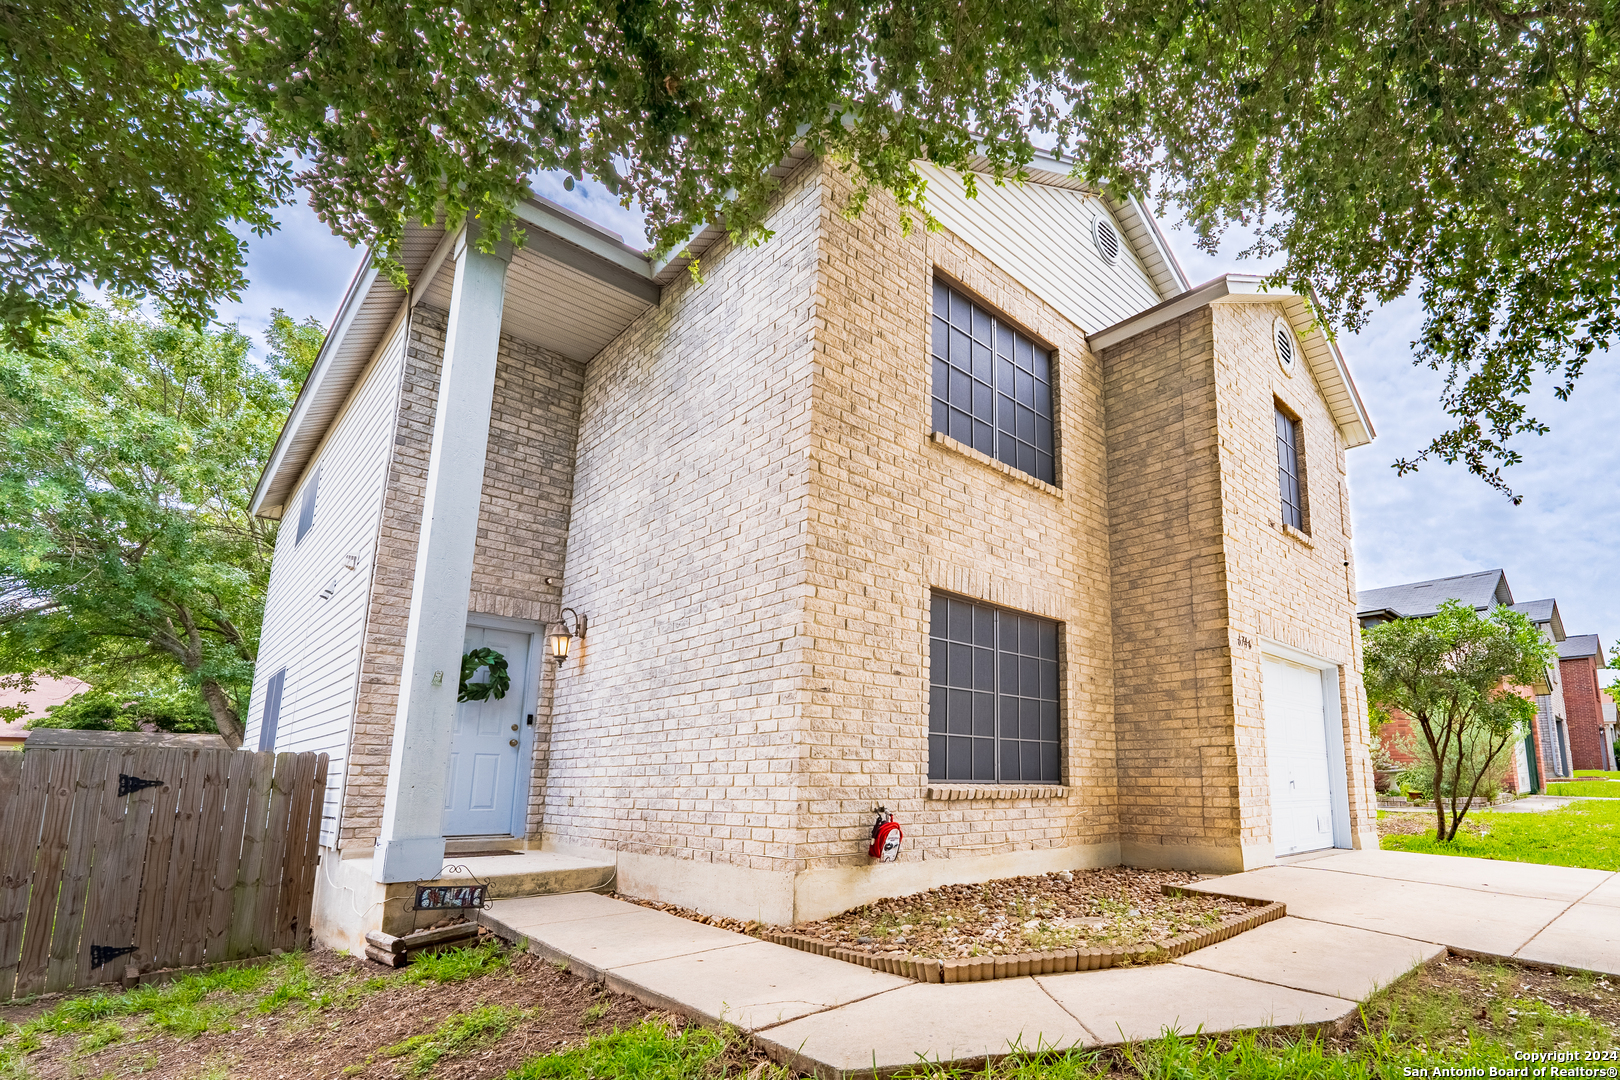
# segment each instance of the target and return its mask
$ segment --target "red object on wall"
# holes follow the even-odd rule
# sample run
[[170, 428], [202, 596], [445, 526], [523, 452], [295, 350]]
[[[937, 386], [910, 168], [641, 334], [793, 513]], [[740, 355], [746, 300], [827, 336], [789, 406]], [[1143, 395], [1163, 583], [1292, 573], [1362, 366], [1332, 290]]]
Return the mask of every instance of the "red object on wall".
[[893, 815], [884, 807], [880, 806], [874, 809], [875, 819], [871, 832], [870, 857], [886, 862], [895, 861], [904, 834], [899, 825], [893, 819]]
[[[869, 848], [869, 855], [873, 858], [882, 859], [892, 833], [896, 847], [903, 838], [903, 832], [897, 823], [891, 821], [880, 826]], [[884, 861], [893, 861], [893, 855], [890, 859]]]

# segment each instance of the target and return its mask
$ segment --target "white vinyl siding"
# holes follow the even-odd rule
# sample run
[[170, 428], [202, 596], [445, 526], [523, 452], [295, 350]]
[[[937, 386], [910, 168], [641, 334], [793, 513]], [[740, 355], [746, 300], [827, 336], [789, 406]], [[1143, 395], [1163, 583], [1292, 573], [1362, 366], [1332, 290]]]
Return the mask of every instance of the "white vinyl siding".
[[977, 197], [968, 199], [960, 176], [919, 162], [919, 169], [928, 181], [927, 207], [944, 226], [1065, 315], [1089, 335], [1159, 304], [1163, 299], [1145, 268], [1127, 243], [1115, 265], [1109, 265], [1098, 250], [1092, 223], [1102, 213], [1123, 233], [1100, 197], [1085, 192], [1033, 183], [997, 187], [987, 175], [977, 177]]
[[380, 513], [394, 433], [405, 341], [403, 323], [388, 339], [357, 386], [310, 467], [309, 476], [319, 475], [319, 525], [294, 544], [295, 517], [284, 518], [274, 557], [244, 746], [257, 745], [269, 679], [285, 668], [274, 749], [278, 752], [322, 751], [330, 756], [326, 805], [323, 813], [322, 844], [334, 843], [354, 711]]

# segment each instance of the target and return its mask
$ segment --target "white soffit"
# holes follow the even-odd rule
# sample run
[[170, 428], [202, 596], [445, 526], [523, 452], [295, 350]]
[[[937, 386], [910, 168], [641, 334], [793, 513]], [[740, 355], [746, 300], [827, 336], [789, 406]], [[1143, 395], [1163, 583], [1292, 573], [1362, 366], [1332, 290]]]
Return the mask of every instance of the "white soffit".
[[1235, 303], [1280, 303], [1301, 345], [1301, 351], [1349, 448], [1371, 443], [1377, 434], [1351, 377], [1341, 351], [1317, 323], [1306, 299], [1294, 293], [1264, 291], [1261, 278], [1249, 275], [1225, 275], [1087, 337], [1091, 348], [1099, 352], [1208, 305]]
[[[661, 289], [649, 260], [608, 231], [553, 203], [536, 197], [515, 208], [526, 244], [514, 257], [508, 278], [502, 332], [579, 361], [589, 360], [644, 311], [658, 303]], [[372, 267], [368, 258], [351, 283], [311, 373], [295, 403], [256, 490], [250, 509], [257, 516], [280, 518], [285, 503], [376, 352], [408, 297]], [[408, 302], [447, 309], [455, 262], [448, 257], [454, 241], [442, 228], [407, 225], [401, 244], [400, 260], [411, 283]]]

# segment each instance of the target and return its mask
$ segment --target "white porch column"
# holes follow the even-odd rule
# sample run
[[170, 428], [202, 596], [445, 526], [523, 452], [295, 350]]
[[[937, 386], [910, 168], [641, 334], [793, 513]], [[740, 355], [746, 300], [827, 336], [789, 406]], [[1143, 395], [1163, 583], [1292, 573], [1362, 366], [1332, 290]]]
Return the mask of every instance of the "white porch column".
[[454, 278], [441, 373], [381, 830], [373, 863], [373, 875], [381, 883], [437, 878], [444, 857], [442, 819], [447, 762], [450, 752], [494, 389], [505, 279], [513, 248], [504, 240], [492, 256], [476, 248], [476, 225], [471, 225], [456, 239]]

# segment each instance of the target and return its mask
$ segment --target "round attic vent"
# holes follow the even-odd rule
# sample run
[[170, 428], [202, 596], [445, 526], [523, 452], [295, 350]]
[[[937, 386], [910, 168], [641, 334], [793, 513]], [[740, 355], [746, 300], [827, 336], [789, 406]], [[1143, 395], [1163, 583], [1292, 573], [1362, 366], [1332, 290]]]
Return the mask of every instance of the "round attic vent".
[[1122, 240], [1116, 228], [1106, 217], [1098, 216], [1094, 221], [1094, 239], [1099, 252], [1107, 264], [1114, 265], [1122, 252]]
[[1274, 320], [1274, 338], [1277, 357], [1282, 368], [1287, 375], [1292, 376], [1295, 370], [1299, 351], [1297, 343], [1290, 326], [1284, 318], [1279, 317]]

